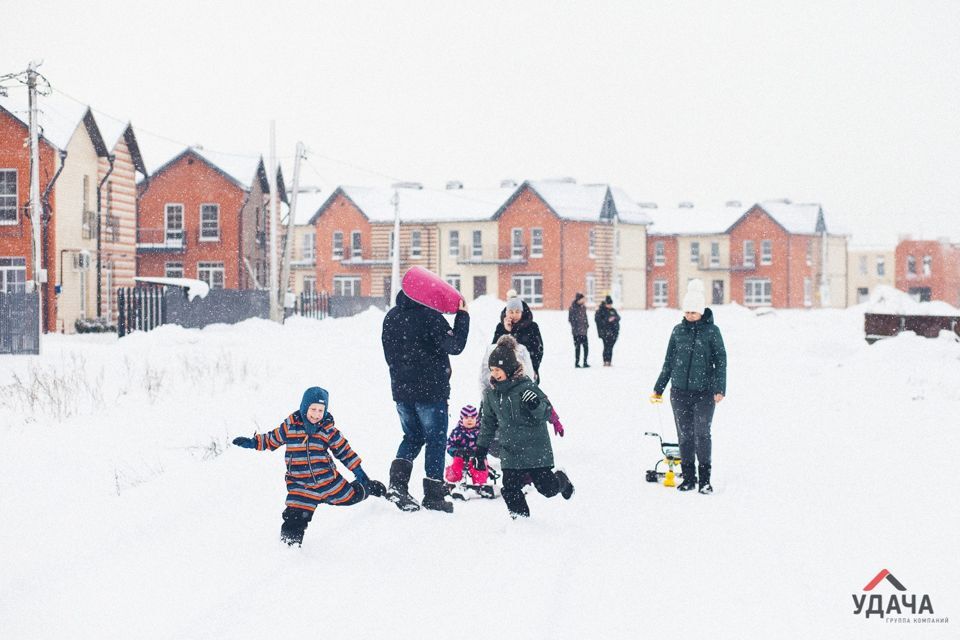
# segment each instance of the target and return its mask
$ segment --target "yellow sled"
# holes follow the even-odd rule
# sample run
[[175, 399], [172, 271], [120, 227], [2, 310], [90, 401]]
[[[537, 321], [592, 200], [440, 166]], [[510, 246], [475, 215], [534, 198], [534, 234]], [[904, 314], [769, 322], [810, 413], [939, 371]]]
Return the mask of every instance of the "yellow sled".
[[[664, 486], [671, 487], [676, 486], [676, 478], [682, 477], [682, 473], [679, 468], [681, 462], [679, 444], [677, 443], [664, 443], [660, 434], [653, 432], [644, 432], [646, 436], [656, 436], [660, 442], [661, 450], [663, 457], [657, 461], [654, 468], [646, 471], [646, 482], [658, 482], [662, 480]], [[660, 464], [666, 464], [666, 471], [660, 471]], [[673, 469], [677, 467], [677, 472]]]

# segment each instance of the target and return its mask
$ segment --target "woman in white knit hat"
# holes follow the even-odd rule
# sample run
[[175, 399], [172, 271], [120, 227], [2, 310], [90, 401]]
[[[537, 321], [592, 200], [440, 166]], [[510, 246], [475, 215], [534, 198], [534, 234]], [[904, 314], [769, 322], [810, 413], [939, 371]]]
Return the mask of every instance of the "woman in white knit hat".
[[672, 331], [662, 370], [656, 382], [650, 402], [660, 403], [668, 381], [672, 384], [670, 397], [679, 439], [682, 474], [682, 482], [678, 489], [686, 492], [697, 487], [697, 477], [699, 472], [699, 493], [712, 494], [711, 475], [711, 425], [715, 407], [726, 395], [726, 353], [720, 329], [714, 324], [712, 310], [705, 306], [703, 282], [697, 279], [689, 281], [682, 307], [684, 318]]

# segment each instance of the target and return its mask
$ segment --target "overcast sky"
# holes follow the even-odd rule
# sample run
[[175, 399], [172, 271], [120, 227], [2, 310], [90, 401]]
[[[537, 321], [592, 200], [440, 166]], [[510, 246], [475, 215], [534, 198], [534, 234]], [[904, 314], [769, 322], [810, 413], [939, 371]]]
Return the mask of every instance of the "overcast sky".
[[152, 170], [167, 159], [159, 149], [198, 143], [211, 150], [241, 154], [269, 154], [269, 122], [276, 120], [278, 155], [290, 159], [297, 139], [311, 150], [301, 181], [329, 190], [340, 184], [388, 185], [397, 180], [419, 181], [434, 189], [455, 178], [470, 187], [496, 186], [500, 180], [571, 176], [582, 182], [608, 182], [621, 186], [636, 199], [672, 206], [684, 199], [702, 205], [776, 198], [822, 202], [831, 229], [852, 233], [854, 243], [893, 242], [897, 232], [960, 241], [960, 1], [786, 2], [782, 1], [466, 2], [176, 2], [32, 2], [17, 2], [15, 18], [0, 41], [0, 75], [24, 69], [31, 59], [44, 60], [40, 70], [53, 86], [105, 113], [133, 121]]

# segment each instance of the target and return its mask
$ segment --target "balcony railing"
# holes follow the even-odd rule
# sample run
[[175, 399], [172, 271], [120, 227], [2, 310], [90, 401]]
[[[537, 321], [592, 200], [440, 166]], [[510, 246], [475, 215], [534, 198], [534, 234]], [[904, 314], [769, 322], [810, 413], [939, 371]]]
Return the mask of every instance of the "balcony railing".
[[505, 246], [491, 245], [462, 245], [457, 260], [457, 264], [526, 264], [530, 255], [527, 245], [509, 245]]
[[163, 228], [137, 228], [137, 242], [136, 246], [138, 251], [170, 251], [181, 252], [185, 250], [187, 245], [186, 234], [184, 230], [171, 230]]
[[[342, 257], [334, 257], [333, 259], [338, 261], [345, 265], [363, 266], [386, 265], [391, 264], [393, 260], [392, 253], [389, 249], [374, 250], [354, 250], [349, 247], [343, 247]], [[409, 259], [409, 249], [405, 248], [401, 248], [400, 253], [400, 260], [403, 261]], [[426, 257], [425, 253], [421, 251], [420, 257]]]

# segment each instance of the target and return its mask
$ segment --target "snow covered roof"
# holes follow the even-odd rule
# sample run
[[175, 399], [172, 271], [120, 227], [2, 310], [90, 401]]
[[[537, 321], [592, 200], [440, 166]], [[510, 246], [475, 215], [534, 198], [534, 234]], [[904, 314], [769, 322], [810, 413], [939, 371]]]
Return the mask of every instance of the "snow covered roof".
[[648, 232], [652, 234], [663, 235], [712, 235], [723, 234], [752, 207], [729, 203], [721, 206], [713, 206], [701, 207], [696, 206], [658, 207], [654, 209], [648, 209], [653, 218], [653, 223]]
[[[216, 152], [194, 147], [188, 147], [181, 150], [151, 172], [151, 177], [165, 170], [187, 153], [192, 153], [204, 160], [242, 189], [249, 190], [254, 181], [261, 180], [265, 191], [268, 192], [268, 185], [266, 179], [265, 168], [262, 170], [262, 157]], [[161, 146], [151, 143], [150, 146], [154, 155]]]
[[[90, 107], [71, 99], [54, 90], [50, 95], [39, 95], [37, 102], [38, 121], [41, 136], [60, 150], [65, 150], [78, 127], [82, 127], [85, 115]], [[28, 126], [29, 120], [29, 103], [26, 87], [8, 87], [8, 96], [0, 98], [0, 105]], [[99, 145], [98, 153], [102, 153], [104, 146], [100, 131], [95, 124], [91, 137], [95, 145]]]
[[653, 222], [647, 210], [643, 208], [622, 189], [618, 187], [611, 187], [611, 192], [616, 208], [619, 221], [628, 224], [648, 225]]
[[[323, 192], [320, 188], [301, 187], [296, 199], [295, 225], [309, 225], [311, 219], [320, 209], [331, 194]], [[288, 198], [292, 199], [292, 194], [288, 194]]]
[[[822, 209], [820, 203], [793, 203], [788, 200], [766, 200], [757, 204], [791, 234], [799, 234], [810, 235], [819, 233], [825, 230], [825, 223], [822, 219]], [[822, 229], [817, 225], [824, 224]]]
[[[501, 206], [515, 191], [511, 188], [471, 189], [431, 189], [379, 187], [341, 186], [318, 207], [308, 222], [312, 225], [316, 218], [338, 193], [345, 195], [372, 222], [392, 222], [394, 218], [394, 206], [392, 202], [395, 191], [398, 196], [398, 214], [403, 223], [434, 223], [483, 220], [491, 219]], [[296, 218], [301, 219], [299, 212]]]
[[528, 181], [524, 183], [540, 196], [544, 201], [559, 217], [570, 220], [589, 221], [596, 221], [600, 220], [608, 189], [608, 185], [602, 184], [591, 184], [585, 185], [565, 180], [544, 180]]
[[137, 282], [148, 284], [156, 284], [168, 286], [175, 286], [185, 289], [189, 302], [198, 297], [205, 298], [209, 292], [209, 285], [204, 281], [196, 279], [168, 277], [144, 277], [138, 276], [133, 279]]

